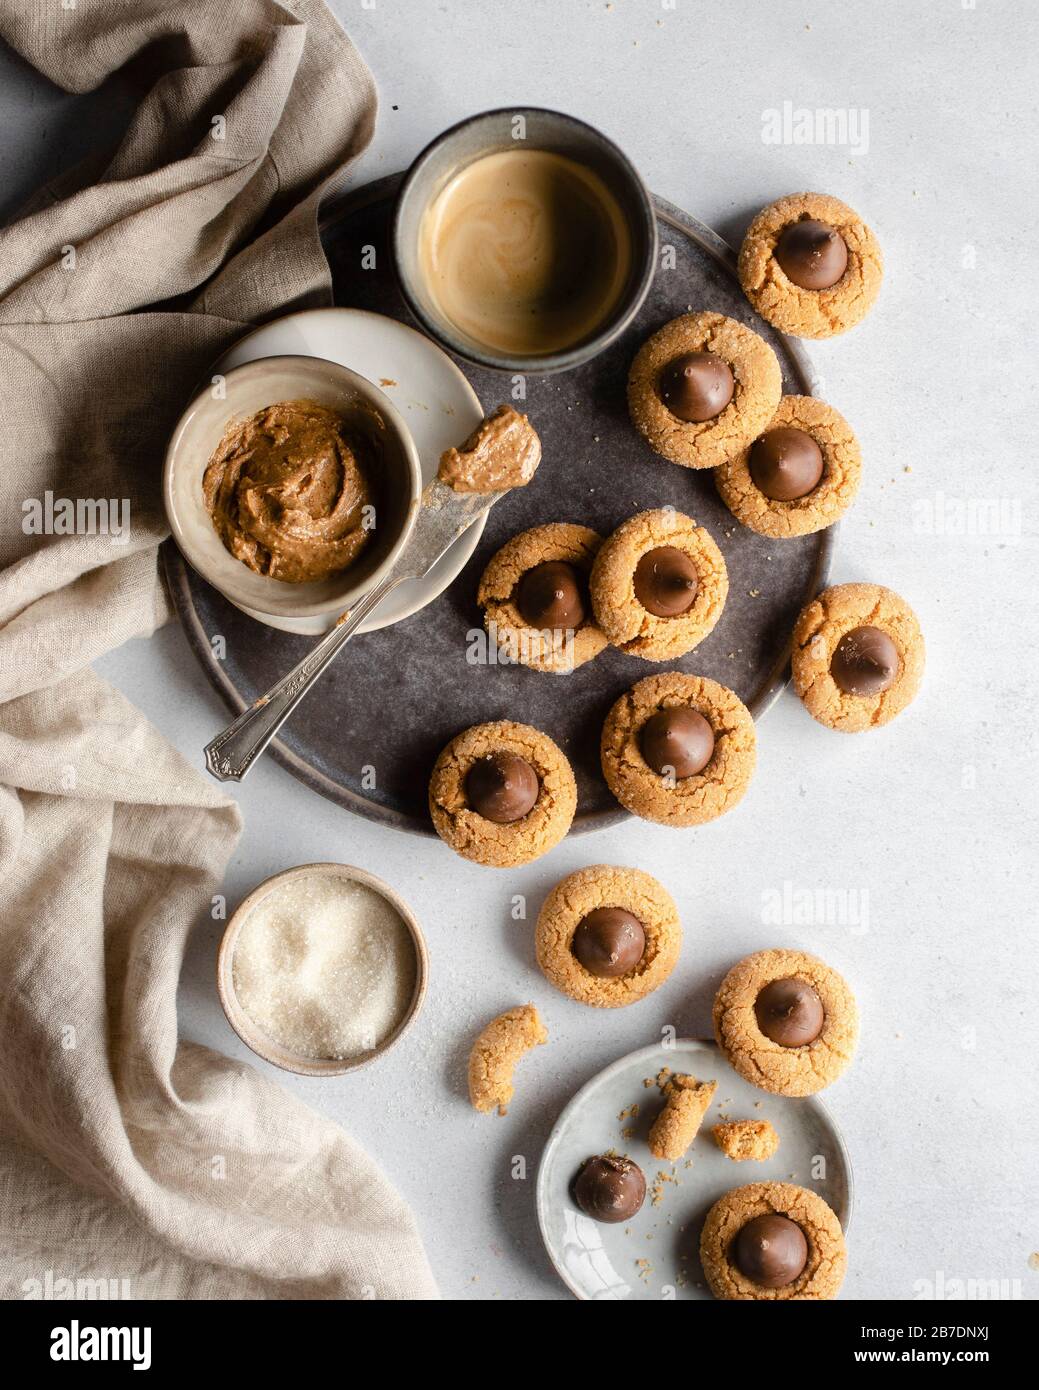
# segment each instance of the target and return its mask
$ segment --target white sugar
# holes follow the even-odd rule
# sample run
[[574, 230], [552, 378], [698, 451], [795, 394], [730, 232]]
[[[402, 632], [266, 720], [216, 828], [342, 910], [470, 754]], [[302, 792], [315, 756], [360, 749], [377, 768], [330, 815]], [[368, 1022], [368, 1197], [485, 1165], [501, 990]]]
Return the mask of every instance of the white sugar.
[[243, 1010], [264, 1033], [291, 1053], [308, 1058], [349, 1058], [372, 1050], [392, 1034], [408, 1009], [416, 983], [416, 948], [408, 928], [392, 905], [372, 888], [319, 870], [276, 885], [249, 913], [239, 932], [233, 958], [234, 989]]

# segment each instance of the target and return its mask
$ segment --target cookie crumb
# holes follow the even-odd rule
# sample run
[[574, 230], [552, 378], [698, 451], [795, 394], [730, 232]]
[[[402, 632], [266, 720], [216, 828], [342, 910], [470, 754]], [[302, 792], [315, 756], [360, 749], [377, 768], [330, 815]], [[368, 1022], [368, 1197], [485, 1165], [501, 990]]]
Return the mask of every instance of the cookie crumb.
[[676, 1176], [663, 1170], [659, 1170], [650, 1187], [651, 1205], [659, 1206], [663, 1200], [667, 1183], [678, 1185], [678, 1180]]
[[749, 1160], [764, 1161], [773, 1156], [779, 1146], [779, 1136], [769, 1121], [742, 1120], [713, 1126], [711, 1133], [717, 1146], [731, 1161], [740, 1162]]

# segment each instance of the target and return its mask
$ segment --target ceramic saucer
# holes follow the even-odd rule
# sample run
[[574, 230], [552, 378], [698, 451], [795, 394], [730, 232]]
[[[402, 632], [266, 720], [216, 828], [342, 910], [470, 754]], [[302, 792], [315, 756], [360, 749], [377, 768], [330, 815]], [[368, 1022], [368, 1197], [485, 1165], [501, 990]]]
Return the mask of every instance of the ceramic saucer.
[[[568, 1288], [582, 1300], [710, 1299], [698, 1255], [700, 1230], [709, 1207], [727, 1191], [757, 1181], [792, 1182], [817, 1192], [833, 1208], [846, 1234], [850, 1217], [852, 1181], [848, 1153], [833, 1121], [817, 1098], [791, 1099], [765, 1093], [739, 1078], [712, 1043], [681, 1039], [670, 1046], [659, 1044], [641, 1049], [611, 1064], [579, 1090], [560, 1115], [545, 1146], [538, 1174], [536, 1198], [539, 1224], [551, 1262]], [[611, 1150], [627, 1155], [643, 1169], [649, 1190], [643, 1208], [629, 1221], [613, 1225], [596, 1222], [581, 1212], [570, 1196], [570, 1185], [585, 1158]], [[711, 1106], [686, 1156], [673, 1165], [649, 1155], [647, 1133], [663, 1102], [657, 1086], [643, 1084], [665, 1068], [719, 1083]], [[769, 1119], [781, 1138], [778, 1152], [767, 1161], [732, 1162], [714, 1143], [709, 1130], [722, 1119]]]
[[[383, 390], [403, 417], [416, 443], [425, 483], [435, 476], [442, 451], [463, 441], [485, 416], [478, 398], [462, 372], [435, 343], [409, 326], [379, 314], [348, 308], [322, 308], [295, 313], [257, 328], [241, 339], [214, 364], [214, 374], [259, 358], [289, 354], [321, 357], [351, 368]], [[365, 632], [379, 630], [411, 616], [436, 598], [457, 576], [471, 556], [482, 533], [486, 517], [472, 524], [422, 580], [406, 580], [392, 592], [358, 630]], [[273, 628], [315, 636], [330, 629], [339, 615], [305, 618], [282, 618], [244, 607], [242, 611]]]

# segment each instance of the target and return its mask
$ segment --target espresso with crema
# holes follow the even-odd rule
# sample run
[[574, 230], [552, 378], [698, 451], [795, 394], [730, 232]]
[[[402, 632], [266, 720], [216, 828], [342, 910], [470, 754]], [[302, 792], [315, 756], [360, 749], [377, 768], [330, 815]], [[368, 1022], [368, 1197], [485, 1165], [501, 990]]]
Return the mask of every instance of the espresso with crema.
[[440, 313], [473, 342], [492, 351], [531, 358], [565, 350], [585, 340], [600, 327], [619, 302], [631, 271], [632, 245], [626, 218], [613, 194], [596, 172], [552, 151], [515, 149], [481, 157], [452, 177], [426, 210], [420, 230], [419, 263], [425, 283]]

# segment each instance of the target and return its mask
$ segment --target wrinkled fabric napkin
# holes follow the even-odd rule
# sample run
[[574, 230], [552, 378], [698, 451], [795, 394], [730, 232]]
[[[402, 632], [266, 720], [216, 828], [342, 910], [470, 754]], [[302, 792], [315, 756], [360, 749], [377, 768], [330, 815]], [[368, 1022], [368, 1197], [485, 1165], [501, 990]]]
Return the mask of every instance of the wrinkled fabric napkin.
[[90, 91], [119, 69], [143, 94], [122, 141], [34, 199], [31, 211], [0, 231], [0, 1246], [0, 1295], [9, 1298], [79, 1296], [155, 1298], [423, 1298], [437, 1294], [411, 1213], [370, 1159], [336, 1126], [318, 1117], [256, 1071], [177, 1037], [175, 991], [189, 927], [206, 911], [241, 827], [235, 805], [181, 758], [123, 697], [91, 674], [90, 661], [132, 636], [148, 634], [167, 616], [155, 555], [165, 531], [159, 484], [166, 436], [202, 371], [249, 323], [332, 298], [315, 225], [318, 200], [372, 136], [376, 104], [373, 81], [355, 49], [320, 1], [96, 0], [67, 8], [54, 0], [0, 0], [0, 36], [53, 82], [72, 92]]

